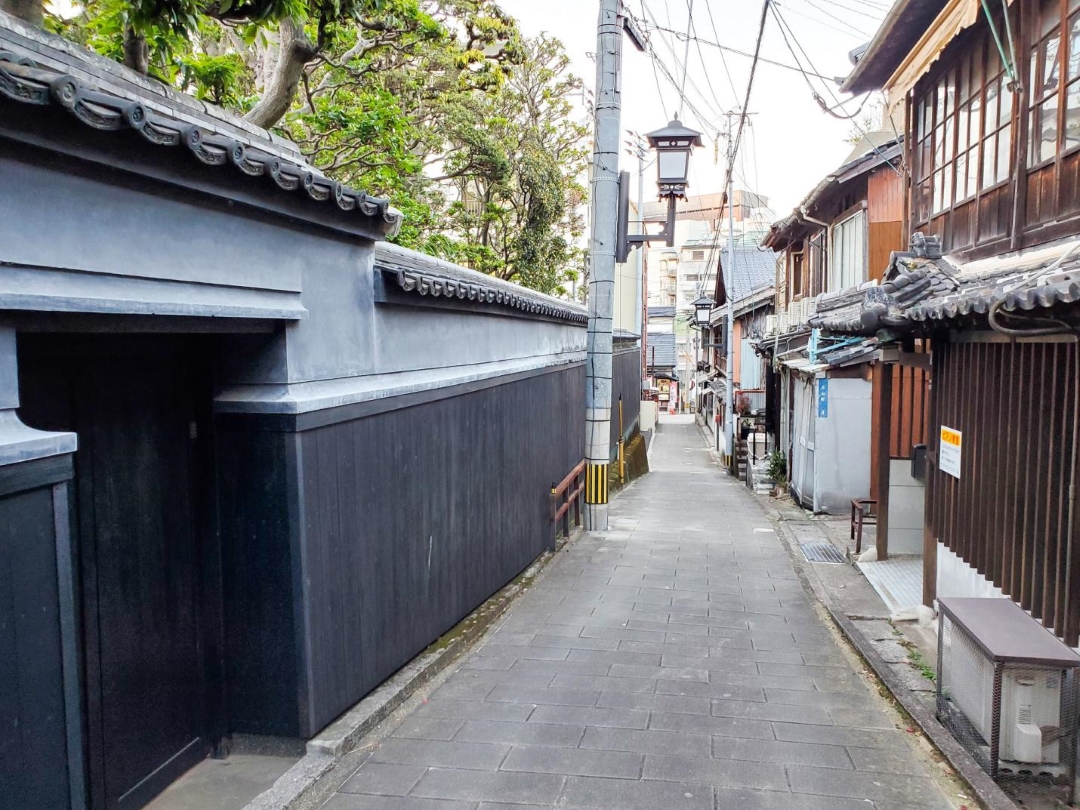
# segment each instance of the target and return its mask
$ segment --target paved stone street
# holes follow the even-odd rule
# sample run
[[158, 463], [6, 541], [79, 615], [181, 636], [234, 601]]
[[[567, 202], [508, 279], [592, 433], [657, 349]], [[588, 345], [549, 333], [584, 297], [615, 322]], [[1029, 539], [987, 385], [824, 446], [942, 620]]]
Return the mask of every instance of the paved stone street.
[[652, 473], [615, 498], [611, 533], [581, 538], [562, 554], [532, 591], [519, 600], [497, 632], [391, 734], [324, 806], [333, 810], [486, 810], [552, 806], [606, 810], [916, 810], [935, 810], [952, 806], [899, 730], [875, 701], [823, 625], [794, 574], [788, 556], [750, 493], [715, 469], [695, 425], [663, 424], [651, 452]]

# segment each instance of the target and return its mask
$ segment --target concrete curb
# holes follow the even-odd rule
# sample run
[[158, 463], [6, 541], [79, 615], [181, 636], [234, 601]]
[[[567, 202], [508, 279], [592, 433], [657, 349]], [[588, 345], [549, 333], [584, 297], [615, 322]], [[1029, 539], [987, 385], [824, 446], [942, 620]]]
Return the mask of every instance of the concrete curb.
[[831, 607], [826, 606], [833, 620], [843, 635], [855, 648], [896, 700], [965, 782], [969, 785], [980, 802], [988, 810], [1018, 810], [1017, 806], [976, 762], [972, 757], [937, 719], [932, 709], [915, 696], [884, 661], [870, 643], [849, 618]]
[[553, 552], [545, 552], [518, 576], [432, 645], [307, 743], [306, 754], [265, 791], [245, 806], [243, 810], [298, 810], [305, 805], [313, 788], [338, 763], [358, 746], [363, 739], [421, 689], [475, 646], [514, 603], [519, 596], [540, 577], [561, 549], [578, 538], [583, 532], [579, 528]]

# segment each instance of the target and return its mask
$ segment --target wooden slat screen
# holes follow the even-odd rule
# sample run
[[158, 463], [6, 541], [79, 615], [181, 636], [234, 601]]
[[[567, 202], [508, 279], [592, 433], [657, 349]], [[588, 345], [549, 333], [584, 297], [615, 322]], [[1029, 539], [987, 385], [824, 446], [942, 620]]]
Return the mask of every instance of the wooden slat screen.
[[[1074, 343], [934, 343], [933, 410], [929, 420], [930, 463], [927, 472], [927, 521], [931, 534], [1073, 647], [1077, 645], [1080, 626], [1080, 555], [1077, 551], [1076, 513], [1069, 499], [1077, 472], [1076, 429], [1080, 403], [1080, 352]], [[937, 464], [942, 424], [962, 432], [961, 478], [942, 473]]]

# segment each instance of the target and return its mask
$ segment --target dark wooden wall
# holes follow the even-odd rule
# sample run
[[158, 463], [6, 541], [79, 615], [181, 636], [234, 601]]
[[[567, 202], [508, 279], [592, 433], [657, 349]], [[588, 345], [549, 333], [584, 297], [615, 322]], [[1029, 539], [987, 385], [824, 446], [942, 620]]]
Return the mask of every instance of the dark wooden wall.
[[642, 375], [641, 370], [641, 355], [637, 342], [628, 341], [623, 345], [617, 341], [614, 348], [613, 362], [611, 440], [611, 450], [614, 455], [617, 451], [617, 445], [619, 438], [619, 416], [618, 405], [621, 395], [623, 412], [623, 439], [628, 439], [639, 416], [640, 408]]
[[224, 658], [227, 723], [229, 731], [297, 737], [300, 706], [296, 611], [300, 573], [292, 573], [300, 561], [291, 543], [297, 503], [295, 484], [297, 434], [265, 430], [247, 419], [218, 418], [219, 489], [224, 615]]
[[[1080, 357], [1076, 343], [954, 343], [934, 342], [934, 375], [929, 436], [927, 511], [928, 540], [943, 543], [1069, 644], [1076, 647], [1080, 625], [1080, 558], [1075, 510], [1070, 508], [1069, 493], [1077, 475], [1077, 415], [1080, 411]], [[939, 435], [942, 424], [962, 432], [961, 475], [959, 479], [938, 470]]]
[[319, 428], [301, 433], [302, 543], [305, 572], [310, 681], [304, 734], [313, 733], [366, 694], [519, 573], [545, 549], [550, 541], [549, 494], [551, 481], [560, 479], [584, 456], [583, 367], [573, 367], [464, 395]]
[[[71, 457], [36, 461], [0, 468], [0, 807], [63, 810], [82, 806], [81, 786], [73, 786], [70, 781], [61, 620], [61, 588], [58, 571], [57, 542], [68, 542], [66, 528], [57, 524], [57, 514], [66, 514], [67, 486], [54, 486], [50, 479], [71, 477]], [[65, 501], [57, 511], [56, 497]]]
[[549, 493], [552, 481], [561, 480], [584, 456], [584, 365], [574, 364], [450, 397], [333, 422], [333, 411], [320, 414], [319, 425], [293, 432], [273, 420], [261, 426], [257, 417], [220, 418], [228, 695], [233, 730], [309, 737], [350, 707], [528, 566], [550, 543]]

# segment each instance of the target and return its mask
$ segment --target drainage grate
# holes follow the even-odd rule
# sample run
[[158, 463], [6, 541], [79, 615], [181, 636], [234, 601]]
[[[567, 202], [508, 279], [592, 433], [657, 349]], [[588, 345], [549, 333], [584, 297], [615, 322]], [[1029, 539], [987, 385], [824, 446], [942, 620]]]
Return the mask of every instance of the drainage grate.
[[813, 562], [836, 564], [842, 564], [846, 562], [845, 558], [838, 548], [827, 542], [819, 542], [800, 544], [800, 548], [808, 561]]

